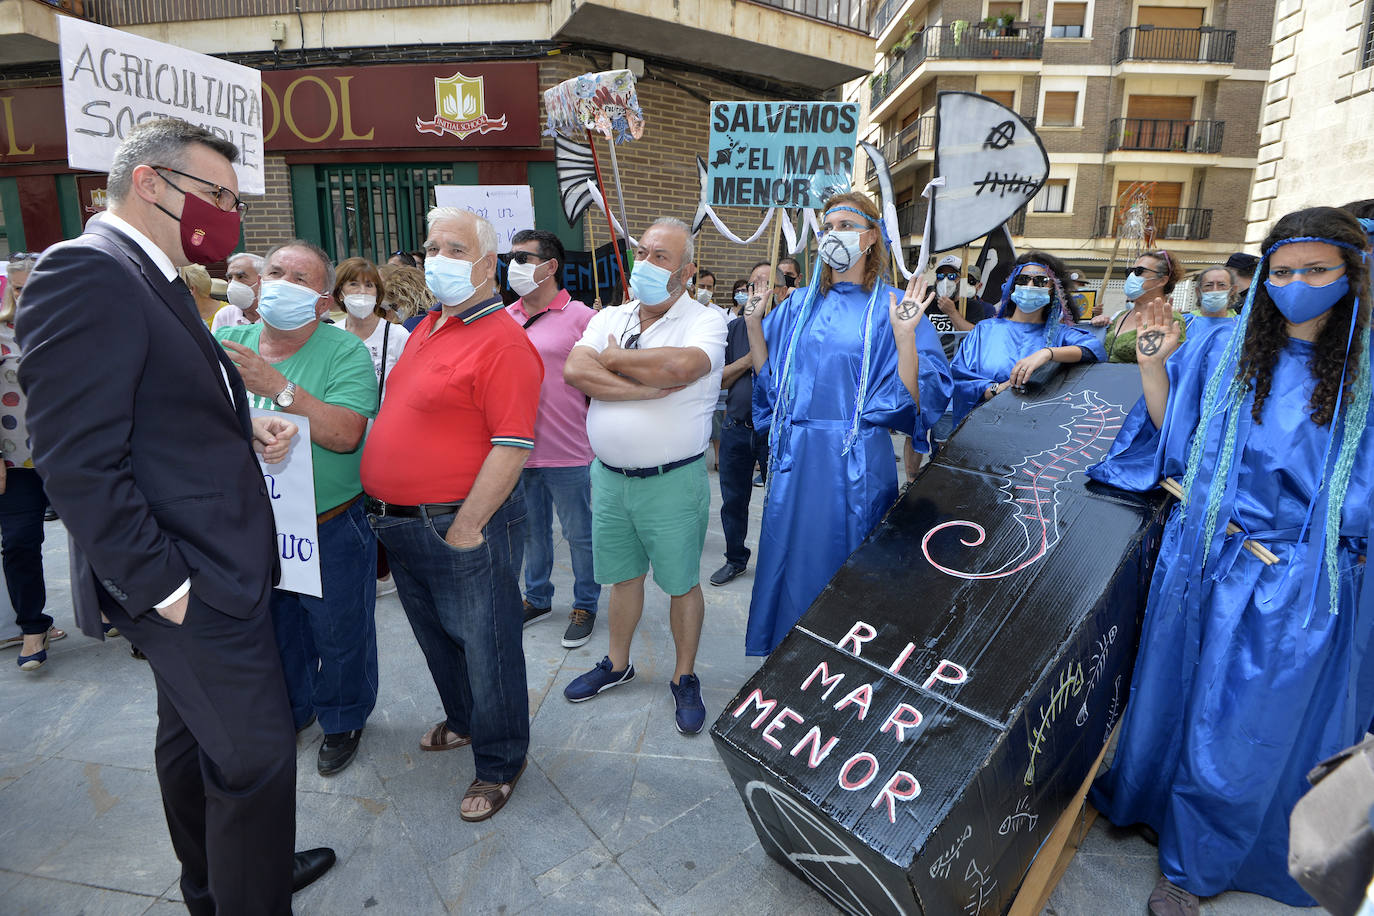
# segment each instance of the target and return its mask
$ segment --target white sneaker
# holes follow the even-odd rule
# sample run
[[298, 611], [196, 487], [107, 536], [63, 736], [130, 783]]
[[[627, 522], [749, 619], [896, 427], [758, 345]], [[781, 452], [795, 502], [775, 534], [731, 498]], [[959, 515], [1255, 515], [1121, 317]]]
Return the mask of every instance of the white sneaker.
[[387, 576], [377, 579], [376, 588], [376, 594], [379, 598], [396, 593], [397, 589], [394, 579], [389, 573]]

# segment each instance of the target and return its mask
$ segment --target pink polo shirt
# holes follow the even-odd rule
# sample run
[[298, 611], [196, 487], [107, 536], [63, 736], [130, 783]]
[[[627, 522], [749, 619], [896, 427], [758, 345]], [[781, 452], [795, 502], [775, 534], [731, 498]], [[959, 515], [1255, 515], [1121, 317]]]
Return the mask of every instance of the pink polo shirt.
[[[533, 468], [589, 465], [593, 457], [586, 430], [587, 402], [584, 394], [564, 381], [563, 368], [571, 350], [579, 341], [595, 312], [584, 303], [572, 301], [567, 290], [560, 290], [549, 306], [525, 330], [542, 359], [545, 371], [541, 387], [533, 450], [525, 466]], [[522, 326], [530, 319], [520, 299], [507, 307], [508, 313]]]

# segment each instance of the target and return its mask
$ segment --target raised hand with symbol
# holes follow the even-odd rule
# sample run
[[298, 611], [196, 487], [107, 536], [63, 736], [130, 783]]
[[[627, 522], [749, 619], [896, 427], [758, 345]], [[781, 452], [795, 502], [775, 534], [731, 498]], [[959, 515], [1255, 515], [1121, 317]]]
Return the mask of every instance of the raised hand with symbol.
[[928, 289], [924, 275], [918, 272], [910, 280], [903, 296], [899, 300], [896, 292], [889, 292], [890, 305], [889, 315], [894, 334], [898, 340], [914, 338], [915, 328], [935, 298], [934, 291]]

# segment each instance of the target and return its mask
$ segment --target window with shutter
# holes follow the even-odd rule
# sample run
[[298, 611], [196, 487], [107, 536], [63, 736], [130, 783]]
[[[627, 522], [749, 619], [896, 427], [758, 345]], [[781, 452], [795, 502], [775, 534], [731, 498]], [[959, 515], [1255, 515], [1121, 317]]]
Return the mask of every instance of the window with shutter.
[[1044, 95], [1043, 109], [1040, 123], [1044, 126], [1075, 126], [1078, 93], [1073, 91], [1046, 91]]
[[1009, 13], [1014, 20], [1021, 18], [1021, 4], [1018, 2], [997, 2], [994, 0], [988, 3], [988, 11], [987, 16], [995, 20], [1000, 18], [1004, 15]]
[[1014, 90], [983, 90], [981, 94], [1009, 108], [1015, 110], [1015, 94]]
[[1086, 19], [1087, 3], [1076, 3], [1054, 2], [1050, 38], [1080, 38], [1084, 36], [1084, 27]]

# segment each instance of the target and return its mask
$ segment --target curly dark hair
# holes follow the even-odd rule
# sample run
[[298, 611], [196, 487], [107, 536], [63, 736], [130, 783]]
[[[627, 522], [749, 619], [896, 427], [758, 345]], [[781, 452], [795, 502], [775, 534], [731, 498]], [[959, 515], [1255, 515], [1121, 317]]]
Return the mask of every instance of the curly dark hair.
[[[1054, 290], [1054, 297], [1064, 304], [1066, 314], [1076, 323], [1081, 317], [1074, 295], [1077, 288], [1077, 283], [1061, 260], [1048, 252], [1032, 249], [1023, 253], [1014, 261], [1013, 268], [1020, 265], [1032, 263], [1044, 266], [1050, 274]], [[999, 307], [999, 314], [1005, 314], [1010, 298], [1011, 286], [1004, 288], [1002, 301]]]
[[[1319, 237], [1348, 243], [1358, 249], [1337, 248], [1346, 268], [1350, 291], [1332, 308], [1315, 341], [1309, 368], [1316, 382], [1310, 401], [1312, 422], [1320, 426], [1332, 421], [1346, 361], [1346, 348], [1351, 316], [1359, 291], [1367, 288], [1369, 276], [1361, 253], [1369, 243], [1361, 226], [1348, 211], [1329, 207], [1315, 207], [1289, 213], [1276, 222], [1261, 246], [1266, 253], [1279, 240], [1300, 237]], [[1286, 319], [1273, 303], [1258, 271], [1255, 278], [1254, 302], [1239, 363], [1239, 374], [1247, 389], [1254, 387], [1252, 415], [1256, 423], [1261, 422], [1262, 407], [1270, 393], [1274, 366], [1288, 339]], [[1361, 339], [1357, 334], [1351, 342], [1345, 386], [1347, 395], [1362, 367]], [[1357, 319], [1357, 330], [1368, 325], [1370, 304], [1364, 296]]]

